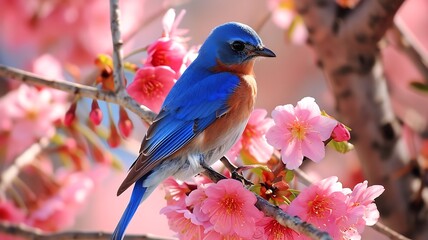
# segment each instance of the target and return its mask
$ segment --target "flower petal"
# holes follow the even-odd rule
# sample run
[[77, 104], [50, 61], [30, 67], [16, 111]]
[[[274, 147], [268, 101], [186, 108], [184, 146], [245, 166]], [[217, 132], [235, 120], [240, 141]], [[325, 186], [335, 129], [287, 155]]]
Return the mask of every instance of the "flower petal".
[[306, 134], [305, 139], [302, 143], [302, 151], [303, 155], [315, 162], [317, 162], [323, 159], [325, 155], [325, 147], [318, 134], [314, 133], [310, 133]]
[[286, 165], [287, 169], [291, 169], [290, 170], [298, 168], [302, 163], [303, 159], [303, 156], [301, 147], [301, 143], [297, 141], [289, 141], [289, 146], [285, 149], [282, 150], [282, 160]]

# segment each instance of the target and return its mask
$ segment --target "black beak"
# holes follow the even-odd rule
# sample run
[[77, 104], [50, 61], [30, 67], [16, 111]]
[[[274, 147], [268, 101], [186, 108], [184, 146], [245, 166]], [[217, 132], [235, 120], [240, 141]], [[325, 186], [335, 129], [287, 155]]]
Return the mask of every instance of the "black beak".
[[254, 51], [254, 53], [256, 56], [271, 57], [276, 57], [275, 53], [269, 49], [265, 47], [261, 47], [263, 48], [259, 48]]

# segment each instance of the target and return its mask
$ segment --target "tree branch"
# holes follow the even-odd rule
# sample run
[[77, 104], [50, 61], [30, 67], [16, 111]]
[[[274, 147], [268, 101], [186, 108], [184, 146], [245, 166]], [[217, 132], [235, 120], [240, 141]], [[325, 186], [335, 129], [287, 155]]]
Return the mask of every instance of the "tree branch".
[[123, 52], [122, 48], [123, 44], [121, 37], [120, 26], [120, 17], [119, 0], [110, 0], [110, 8], [111, 30], [113, 46], [113, 65], [114, 69], [113, 71], [114, 83], [115, 93], [120, 96], [121, 92], [124, 92], [124, 79], [123, 56]]
[[22, 81], [22, 82], [39, 86], [44, 86], [64, 91], [74, 95], [94, 99], [102, 100], [108, 102], [114, 103], [124, 107], [128, 109], [136, 114], [144, 120], [149, 123], [153, 120], [156, 114], [146, 107], [137, 103], [137, 102], [127, 95], [118, 96], [114, 92], [110, 92], [99, 90], [97, 88], [80, 84], [59, 80], [50, 79], [44, 78], [35, 74], [18, 69], [6, 66], [0, 64], [0, 75], [7, 78], [11, 78]]
[[[25, 239], [38, 240], [67, 240], [74, 239], [97, 240], [107, 240], [111, 239], [112, 234], [103, 232], [71, 232], [51, 233], [47, 233], [35, 228], [32, 228], [22, 224], [13, 224], [6, 222], [0, 222], [0, 232], [9, 234], [15, 237], [20, 237]], [[169, 240], [166, 238], [161, 238], [152, 236], [144, 235], [127, 235], [125, 239], [130, 240]]]

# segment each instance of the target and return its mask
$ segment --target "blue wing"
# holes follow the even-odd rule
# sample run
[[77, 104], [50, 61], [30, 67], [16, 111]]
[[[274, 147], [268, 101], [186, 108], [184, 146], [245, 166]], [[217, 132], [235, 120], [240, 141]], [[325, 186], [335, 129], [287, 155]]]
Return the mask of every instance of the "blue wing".
[[[222, 72], [213, 74], [198, 81], [191, 85], [180, 94], [174, 93], [176, 99], [171, 99], [164, 103], [161, 111], [148, 130], [141, 147], [139, 156], [132, 166], [128, 175], [118, 190], [118, 195], [125, 190], [136, 181], [148, 173], [162, 161], [176, 152], [188, 143], [204, 130], [218, 118], [225, 114], [229, 109], [227, 102], [229, 98], [239, 84], [239, 77], [230, 73]], [[184, 89], [182, 84], [177, 87]]]

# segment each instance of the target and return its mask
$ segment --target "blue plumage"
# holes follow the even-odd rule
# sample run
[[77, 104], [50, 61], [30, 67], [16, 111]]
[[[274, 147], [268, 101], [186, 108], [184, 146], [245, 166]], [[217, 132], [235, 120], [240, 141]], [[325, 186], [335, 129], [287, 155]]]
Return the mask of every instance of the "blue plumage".
[[134, 215], [138, 207], [142, 200], [145, 193], [146, 189], [143, 185], [144, 178], [142, 178], [135, 182], [134, 187], [129, 203], [122, 216], [114, 232], [113, 231], [112, 239], [123, 239], [126, 228]]
[[242, 133], [254, 105], [256, 88], [254, 78], [252, 74], [253, 58], [260, 56], [273, 57], [275, 53], [264, 47], [256, 32], [246, 25], [238, 23], [226, 23], [214, 29], [200, 49], [199, 55], [178, 80], [166, 98], [158, 115], [148, 130], [140, 148], [140, 153], [118, 191], [118, 195], [127, 189], [130, 185], [135, 184], [130, 201], [123, 215], [116, 228], [112, 239], [122, 239], [128, 224], [139, 205], [163, 180], [170, 176], [181, 178], [188, 178], [203, 170], [203, 166], [210, 165], [226, 153]]

